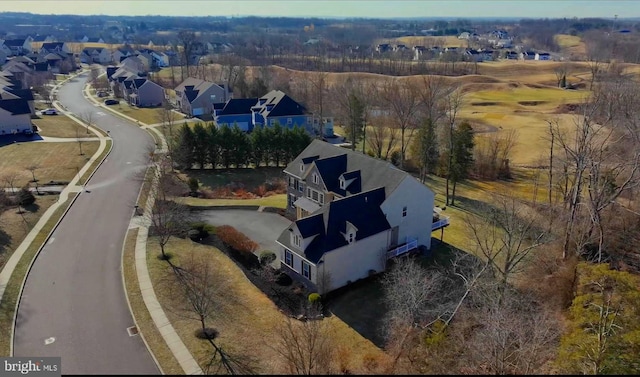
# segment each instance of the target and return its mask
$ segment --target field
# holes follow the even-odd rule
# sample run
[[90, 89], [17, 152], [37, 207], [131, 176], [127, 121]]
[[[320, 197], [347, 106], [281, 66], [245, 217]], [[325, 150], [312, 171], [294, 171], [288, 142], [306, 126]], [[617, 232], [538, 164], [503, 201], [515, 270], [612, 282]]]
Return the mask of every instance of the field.
[[[32, 119], [33, 124], [39, 127], [39, 135], [50, 137], [71, 138], [75, 138], [79, 135], [81, 137], [86, 137], [86, 128], [68, 117], [61, 115], [57, 115], [51, 116], [43, 115], [38, 119]], [[95, 135], [91, 131], [89, 137], [94, 137]]]
[[557, 34], [554, 39], [557, 44], [567, 53], [571, 56], [580, 57], [584, 57], [586, 53], [586, 47], [584, 43], [579, 36], [576, 36], [564, 34]]
[[82, 142], [83, 155], [79, 155], [79, 146], [77, 142], [51, 143], [47, 142], [17, 143], [0, 147], [0, 175], [15, 173], [16, 177], [13, 187], [21, 187], [29, 183], [33, 179], [31, 171], [27, 170], [27, 167], [34, 165], [39, 167], [35, 170], [35, 175], [40, 184], [55, 181], [69, 182], [96, 151], [100, 142]]
[[393, 45], [400, 44], [404, 44], [410, 48], [417, 45], [428, 47], [436, 46], [445, 47], [467, 47], [468, 43], [467, 39], [458, 39], [457, 36], [405, 36], [403, 37], [377, 40], [377, 43], [388, 43]]

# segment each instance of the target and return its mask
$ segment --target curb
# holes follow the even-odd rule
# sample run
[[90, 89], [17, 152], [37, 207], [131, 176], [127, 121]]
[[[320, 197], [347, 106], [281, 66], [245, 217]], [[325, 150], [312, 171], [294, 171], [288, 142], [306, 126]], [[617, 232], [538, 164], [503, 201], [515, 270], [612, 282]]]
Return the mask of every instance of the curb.
[[34, 263], [41, 251], [48, 241], [53, 233], [57, 228], [67, 213], [71, 208], [77, 198], [80, 196], [81, 192], [78, 192], [69, 204], [67, 208], [58, 220], [34, 255], [31, 260], [22, 281], [17, 299], [17, 302], [15, 306], [10, 337], [10, 352], [9, 356], [13, 358], [13, 349], [15, 330], [15, 325], [17, 317], [17, 313], [20, 305], [22, 295], [27, 278]]
[[[154, 353], [148, 343], [145, 337], [139, 327], [138, 322], [135, 315], [130, 302], [125, 279], [124, 274], [124, 258], [125, 246], [130, 229], [128, 229], [122, 244], [121, 257], [121, 279], [122, 277], [123, 288], [128, 307], [135, 325], [141, 338], [158, 369], [162, 375], [166, 375]], [[136, 271], [136, 280], [138, 280], [138, 275], [138, 271], [135, 265], [135, 249], [136, 245], [134, 240], [134, 259], [133, 266]], [[144, 187], [144, 181], [139, 191], [136, 201], [138, 203]], [[139, 280], [138, 282], [137, 287], [140, 291], [140, 285]], [[145, 173], [145, 178], [149, 169], [148, 167]], [[145, 303], [145, 308], [148, 312], [148, 310]], [[134, 217], [136, 214], [134, 208]], [[140, 292], [141, 297], [143, 292]]]

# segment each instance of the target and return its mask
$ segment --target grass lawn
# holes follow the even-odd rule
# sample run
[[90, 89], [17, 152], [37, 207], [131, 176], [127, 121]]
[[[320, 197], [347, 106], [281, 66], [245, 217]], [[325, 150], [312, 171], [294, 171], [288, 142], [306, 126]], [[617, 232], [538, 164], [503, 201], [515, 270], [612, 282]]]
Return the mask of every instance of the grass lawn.
[[[172, 239], [166, 248], [174, 254], [173, 263], [180, 266], [180, 259], [185, 257], [191, 252], [211, 259], [219, 274], [215, 278], [224, 282], [225, 288], [215, 294], [218, 307], [208, 322], [220, 332], [215, 342], [232, 355], [243, 357], [251, 356], [254, 360], [254, 369], [257, 374], [287, 373], [279, 361], [279, 355], [270, 347], [277, 338], [276, 328], [285, 318], [271, 301], [247, 279], [239, 268], [224, 254], [215, 248], [194, 243], [190, 240]], [[187, 347], [203, 367], [209, 353], [209, 347], [206, 342], [195, 337], [193, 332], [199, 328], [199, 322], [185, 317], [189, 315], [184, 310], [185, 306], [181, 296], [175, 294], [175, 281], [167, 263], [157, 258], [160, 252], [156, 240], [151, 238], [148, 243], [148, 265], [159, 300], [171, 322]], [[363, 372], [363, 357], [379, 357], [383, 352], [336, 316], [325, 319], [330, 324], [334, 334], [335, 347], [342, 353], [349, 369], [352, 373]]]
[[112, 107], [115, 110], [146, 124], [153, 124], [161, 122], [160, 114], [161, 108], [140, 108], [128, 105], [128, 104], [121, 102], [120, 104]]
[[192, 177], [197, 178], [200, 182], [202, 188], [211, 189], [218, 187], [224, 186], [231, 183], [242, 183], [248, 191], [253, 189], [263, 184], [268, 180], [275, 179], [284, 179], [283, 171], [285, 167], [260, 167], [258, 168], [224, 169], [208, 170], [189, 170], [181, 174], [185, 181]]
[[176, 201], [190, 206], [211, 206], [242, 205], [250, 206], [254, 205], [279, 208], [286, 209], [287, 201], [286, 194], [278, 194], [270, 196], [254, 199], [209, 199], [186, 197], [175, 198]]
[[89, 135], [86, 134], [86, 128], [68, 117], [62, 115], [48, 116], [44, 115], [37, 119], [33, 119], [32, 121], [39, 129], [40, 136], [67, 138], [75, 138], [79, 135], [81, 137], [95, 137], [93, 133], [89, 132]]
[[97, 141], [90, 142], [82, 142], [83, 155], [79, 155], [79, 146], [77, 142], [48, 143], [34, 142], [17, 143], [0, 147], [0, 175], [15, 173], [17, 176], [13, 187], [21, 187], [32, 181], [32, 173], [26, 167], [33, 165], [40, 166], [34, 173], [40, 184], [52, 181], [69, 182], [79, 170], [96, 151], [99, 145]]
[[123, 257], [123, 271], [128, 299], [139, 330], [153, 353], [165, 374], [172, 375], [180, 375], [185, 373], [173, 355], [153, 321], [148, 311], [141, 295], [135, 263], [135, 245], [138, 232], [138, 229], [133, 229], [128, 232], [125, 242]]
[[571, 54], [580, 55], [584, 55], [586, 52], [586, 46], [579, 36], [576, 36], [564, 34], [558, 34], [554, 36], [555, 42], [563, 49], [564, 49]]
[[[36, 253], [40, 248], [55, 224], [71, 202], [70, 198], [56, 210], [26, 251], [11, 276], [0, 303], [0, 333], [5, 335], [0, 338], [0, 355], [5, 356], [9, 355], [11, 337], [9, 336], [14, 319], [14, 314], [20, 288], [28, 269], [30, 263]], [[36, 212], [28, 212], [24, 215], [29, 225], [28, 229], [24, 227], [24, 223], [20, 215], [16, 214], [14, 209], [6, 211], [2, 214], [3, 230], [8, 233], [13, 232], [17, 232], [14, 239], [13, 237], [9, 246], [11, 253], [21, 243], [25, 236], [42, 215], [58, 198], [58, 195], [47, 197], [38, 197], [36, 204], [38, 208]], [[0, 256], [8, 259], [10, 253], [4, 250]]]

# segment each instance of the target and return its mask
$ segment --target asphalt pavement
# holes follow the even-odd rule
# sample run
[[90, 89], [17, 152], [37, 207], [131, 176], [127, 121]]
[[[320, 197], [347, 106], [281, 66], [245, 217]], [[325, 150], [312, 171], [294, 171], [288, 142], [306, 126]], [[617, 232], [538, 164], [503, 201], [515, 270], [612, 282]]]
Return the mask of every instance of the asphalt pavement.
[[82, 192], [54, 232], [34, 263], [26, 281], [17, 314], [14, 341], [14, 356], [60, 356], [62, 360], [62, 374], [158, 374], [159, 370], [140, 336], [131, 334], [127, 329], [134, 325], [125, 296], [121, 271], [122, 246], [142, 182], [142, 176], [148, 161], [146, 156], [154, 144], [147, 132], [132, 124], [87, 101], [81, 94], [87, 75], [85, 74], [62, 86], [58, 92], [59, 101], [70, 111], [76, 114], [93, 112], [95, 125], [110, 133], [113, 140], [113, 150], [85, 187], [88, 191]]

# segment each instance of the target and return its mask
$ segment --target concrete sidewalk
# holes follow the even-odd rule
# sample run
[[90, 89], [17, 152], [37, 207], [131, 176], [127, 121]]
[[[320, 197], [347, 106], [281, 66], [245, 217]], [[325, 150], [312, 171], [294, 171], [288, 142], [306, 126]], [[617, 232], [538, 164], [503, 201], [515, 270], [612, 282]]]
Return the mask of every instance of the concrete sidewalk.
[[[129, 229], [139, 228], [135, 247], [135, 267], [142, 297], [146, 307], [154, 323], [167, 345], [186, 374], [191, 375], [199, 375], [204, 374], [202, 370], [171, 324], [158, 300], [153, 287], [147, 264], [147, 252], [146, 248], [150, 223], [149, 217], [152, 212], [155, 199], [154, 189], [157, 183], [157, 177], [154, 177], [154, 181], [144, 207], [142, 215], [134, 217], [130, 222]], [[166, 152], [168, 149], [162, 133], [148, 125], [104, 105], [94, 98], [89, 92], [89, 85], [85, 89], [85, 97], [100, 106], [119, 116], [139, 125], [144, 129], [148, 128], [157, 134], [162, 144], [158, 152]]]

